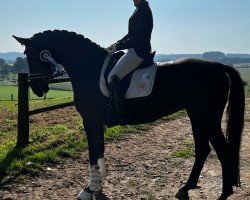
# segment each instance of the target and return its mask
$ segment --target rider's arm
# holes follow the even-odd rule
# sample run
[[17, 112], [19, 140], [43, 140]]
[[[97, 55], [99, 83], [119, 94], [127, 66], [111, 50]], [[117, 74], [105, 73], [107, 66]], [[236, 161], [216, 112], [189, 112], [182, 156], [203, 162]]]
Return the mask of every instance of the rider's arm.
[[121, 39], [116, 42], [118, 43], [123, 42], [127, 40], [129, 36], [128, 34], [126, 35]]
[[150, 23], [147, 23], [151, 20], [152, 16], [150, 12], [141, 12], [138, 16], [135, 32], [132, 36], [133, 37], [127, 37], [127, 39], [126, 40], [118, 41], [118, 43], [116, 45], [116, 49], [119, 50], [127, 49], [135, 47], [138, 44], [140, 44], [145, 41], [142, 40], [146, 37], [142, 37], [146, 34], [150, 34], [151, 32]]

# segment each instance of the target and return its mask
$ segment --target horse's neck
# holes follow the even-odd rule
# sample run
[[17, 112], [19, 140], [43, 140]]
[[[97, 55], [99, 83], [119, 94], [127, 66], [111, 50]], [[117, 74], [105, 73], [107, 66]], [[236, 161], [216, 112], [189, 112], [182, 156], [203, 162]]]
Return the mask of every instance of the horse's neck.
[[[97, 55], [92, 55], [93, 59], [88, 58], [86, 57], [85, 59], [84, 55], [80, 56], [73, 56], [66, 61], [64, 66], [71, 80], [73, 88], [74, 89], [81, 87], [91, 87], [93, 86], [89, 83], [94, 83], [99, 82], [99, 79], [103, 63], [107, 55], [107, 52], [103, 51], [104, 52], [101, 52]], [[95, 85], [96, 87], [96, 84], [92, 84]]]

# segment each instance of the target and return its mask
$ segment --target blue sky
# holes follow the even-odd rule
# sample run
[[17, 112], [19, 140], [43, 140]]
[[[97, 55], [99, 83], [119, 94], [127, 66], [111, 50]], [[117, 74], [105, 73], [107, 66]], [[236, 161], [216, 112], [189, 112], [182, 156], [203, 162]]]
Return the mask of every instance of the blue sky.
[[[206, 51], [218, 50], [227, 53], [250, 53], [250, 0], [149, 0], [150, 5], [154, 16], [154, 28], [152, 36], [152, 43], [153, 49], [160, 53], [202, 53]], [[15, 35], [25, 37], [30, 37], [35, 33], [50, 29], [63, 29], [77, 32], [105, 47], [117, 41], [127, 33], [128, 19], [134, 11], [133, 0], [44, 0], [40, 1], [36, 0], [8, 0], [0, 0], [0, 52], [15, 51], [23, 51], [24, 48], [17, 43], [10, 35]]]

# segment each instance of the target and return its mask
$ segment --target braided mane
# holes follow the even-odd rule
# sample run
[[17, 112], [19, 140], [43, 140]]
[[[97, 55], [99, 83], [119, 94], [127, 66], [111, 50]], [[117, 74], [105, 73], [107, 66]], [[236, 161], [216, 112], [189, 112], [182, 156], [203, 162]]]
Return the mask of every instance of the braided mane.
[[60, 36], [64, 36], [70, 39], [75, 40], [79, 40], [80, 43], [85, 42], [85, 44], [95, 46], [99, 48], [103, 48], [102, 47], [89, 39], [84, 37], [84, 36], [75, 32], [70, 32], [66, 30], [60, 30], [54, 29], [56, 30], [49, 30], [42, 32], [37, 33], [32, 36], [31, 39], [31, 40], [35, 40], [42, 37], [52, 36], [56, 36], [56, 35]]

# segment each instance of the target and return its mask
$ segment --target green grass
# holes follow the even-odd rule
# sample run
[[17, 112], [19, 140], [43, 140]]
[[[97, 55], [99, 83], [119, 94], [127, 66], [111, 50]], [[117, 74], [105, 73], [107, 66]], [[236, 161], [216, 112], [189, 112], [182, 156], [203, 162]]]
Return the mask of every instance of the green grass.
[[193, 141], [185, 140], [181, 143], [181, 144], [179, 149], [173, 153], [173, 157], [182, 158], [189, 158], [193, 156], [194, 156], [194, 145]]
[[[18, 98], [18, 87], [16, 86], [8, 86], [0, 85], [0, 100], [10, 100], [11, 98], [11, 94], [13, 94], [14, 98], [14, 100], [17, 100]], [[55, 98], [61, 98], [72, 97], [74, 92], [70, 91], [54, 90], [50, 90], [46, 95], [47, 100], [48, 99]], [[29, 90], [30, 98], [32, 100], [42, 99], [44, 98], [39, 98], [31, 91], [33, 90]]]
[[193, 155], [193, 150], [188, 148], [182, 148], [178, 150], [174, 153], [174, 157], [184, 158], [188, 158], [193, 156], [194, 154]]

